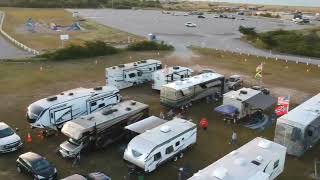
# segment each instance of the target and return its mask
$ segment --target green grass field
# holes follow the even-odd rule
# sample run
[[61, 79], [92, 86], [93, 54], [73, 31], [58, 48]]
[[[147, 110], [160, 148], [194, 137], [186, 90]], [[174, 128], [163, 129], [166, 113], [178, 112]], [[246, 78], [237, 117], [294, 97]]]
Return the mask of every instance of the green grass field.
[[[60, 34], [69, 34], [70, 40], [64, 45], [66, 46], [71, 43], [77, 44], [81, 44], [85, 41], [101, 40], [111, 44], [126, 44], [129, 36], [131, 40], [142, 40], [143, 38], [112, 28], [101, 25], [89, 20], [79, 22], [84, 29], [83, 31], [69, 31], [57, 32], [50, 29], [50, 23], [54, 23], [58, 25], [65, 26], [69, 26], [75, 22], [76, 22], [71, 13], [66, 11], [63, 9], [43, 9], [21, 8], [0, 8], [0, 9], [6, 13], [6, 17], [4, 21], [3, 28], [6, 32], [19, 41], [24, 44], [34, 49], [41, 51], [56, 49], [61, 47]], [[26, 23], [29, 18], [32, 18], [36, 23], [35, 33], [29, 32], [26, 27]], [[64, 28], [65, 30], [68, 28]]]

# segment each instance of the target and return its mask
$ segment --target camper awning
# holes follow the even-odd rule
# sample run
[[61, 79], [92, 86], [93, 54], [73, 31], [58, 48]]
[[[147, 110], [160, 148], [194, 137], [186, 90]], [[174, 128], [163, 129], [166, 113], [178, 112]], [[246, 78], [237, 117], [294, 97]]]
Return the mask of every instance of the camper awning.
[[231, 105], [222, 105], [214, 109], [215, 111], [224, 115], [228, 115], [231, 116], [237, 112], [239, 111], [238, 108], [235, 107]]
[[130, 125], [126, 126], [125, 129], [127, 129], [131, 131], [135, 132], [139, 134], [143, 133], [148, 130], [152, 129], [166, 122], [168, 122], [167, 121], [157, 117], [153, 116], [147, 118]]
[[253, 108], [265, 110], [269, 108], [276, 103], [276, 99], [269, 95], [261, 94], [259, 94], [250, 98], [245, 101], [247, 103]]

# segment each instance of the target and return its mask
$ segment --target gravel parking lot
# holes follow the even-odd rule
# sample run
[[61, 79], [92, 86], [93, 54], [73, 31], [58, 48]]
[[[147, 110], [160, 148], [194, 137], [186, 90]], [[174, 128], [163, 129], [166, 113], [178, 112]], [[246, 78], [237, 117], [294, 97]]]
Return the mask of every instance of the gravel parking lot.
[[[298, 25], [286, 20], [248, 17], [244, 17], [244, 21], [239, 18], [235, 19], [214, 18], [214, 15], [210, 14], [206, 14], [204, 19], [197, 18], [197, 16], [174, 16], [170, 14], [162, 14], [161, 11], [153, 10], [131, 10], [93, 9], [77, 9], [68, 11], [77, 11], [85, 18], [91, 19], [99, 23], [109, 26], [141, 36], [146, 36], [150, 33], [156, 34], [160, 40], [163, 40], [175, 46], [177, 51], [175, 52], [183, 54], [188, 52], [186, 46], [193, 45], [231, 51], [254, 54], [260, 56], [276, 57], [280, 59], [285, 59], [293, 61], [307, 62], [319, 65], [320, 61], [317, 59], [305, 58], [292, 55], [276, 54], [271, 52], [258, 49], [240, 40], [241, 34], [237, 31], [240, 25], [251, 27], [255, 27], [259, 31], [267, 31], [281, 28], [286, 30], [312, 27], [315, 25]], [[183, 24], [187, 22], [192, 22], [198, 25], [196, 27], [187, 27]]]

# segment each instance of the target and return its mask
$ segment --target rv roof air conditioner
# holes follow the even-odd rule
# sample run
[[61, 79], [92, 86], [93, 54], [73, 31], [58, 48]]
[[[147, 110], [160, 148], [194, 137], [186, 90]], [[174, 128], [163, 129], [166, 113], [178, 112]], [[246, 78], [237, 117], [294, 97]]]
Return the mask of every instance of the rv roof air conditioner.
[[114, 112], [119, 111], [116, 109], [107, 109], [103, 111], [102, 112], [103, 115], [108, 115], [113, 113]]
[[132, 106], [136, 105], [136, 103], [137, 102], [133, 101], [131, 103]]
[[160, 129], [161, 132], [167, 133], [172, 130], [170, 128], [169, 126], [162, 126]]
[[96, 90], [100, 90], [104, 89], [100, 86], [96, 87], [94, 87], [94, 90], [98, 91]]
[[47, 101], [53, 101], [57, 100], [57, 96], [51, 96], [47, 98]]
[[215, 177], [222, 180], [227, 176], [228, 170], [227, 169], [223, 167], [221, 167], [217, 168], [212, 174], [212, 177]]
[[72, 96], [75, 94], [71, 92], [67, 95]]
[[129, 107], [126, 108], [127, 111], [131, 111], [131, 108]]
[[121, 68], [125, 67], [125, 65], [123, 64], [119, 64], [118, 67]]
[[268, 141], [262, 140], [258, 143], [258, 146], [264, 149], [266, 149], [270, 147], [271, 145], [272, 144]]

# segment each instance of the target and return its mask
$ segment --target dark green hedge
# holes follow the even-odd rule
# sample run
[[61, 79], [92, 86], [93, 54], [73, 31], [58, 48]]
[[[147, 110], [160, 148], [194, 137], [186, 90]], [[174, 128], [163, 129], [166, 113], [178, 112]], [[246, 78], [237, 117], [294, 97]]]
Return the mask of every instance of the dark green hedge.
[[127, 48], [127, 50], [134, 51], [143, 51], [160, 50], [174, 50], [174, 47], [171, 45], [165, 44], [163, 41], [160, 43], [153, 41], [143, 41], [139, 42], [130, 44]]

